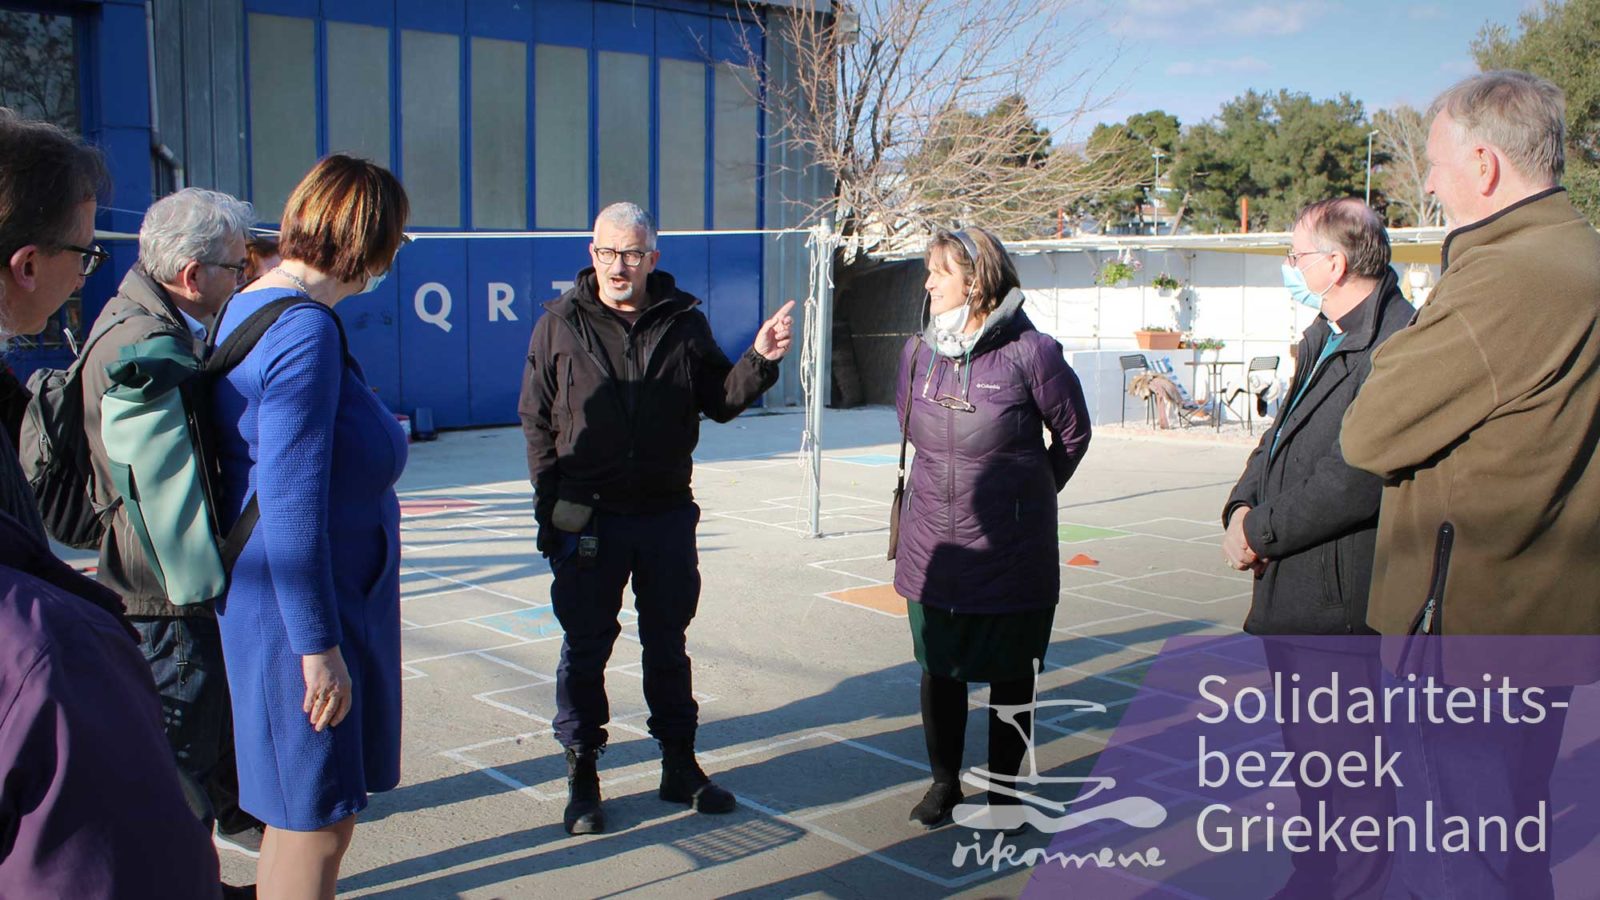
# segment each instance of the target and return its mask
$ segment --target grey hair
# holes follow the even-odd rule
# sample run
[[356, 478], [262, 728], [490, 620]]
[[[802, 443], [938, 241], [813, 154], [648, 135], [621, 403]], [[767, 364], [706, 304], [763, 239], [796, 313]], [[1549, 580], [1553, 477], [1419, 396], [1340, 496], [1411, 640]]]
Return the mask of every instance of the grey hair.
[[192, 260], [205, 263], [237, 263], [241, 261], [221, 257], [231, 240], [246, 238], [248, 230], [255, 220], [255, 213], [251, 204], [220, 192], [191, 187], [182, 189], [155, 202], [146, 212], [139, 234], [140, 261], [148, 274], [158, 282], [172, 283]]
[[1377, 213], [1359, 198], [1350, 197], [1323, 200], [1307, 206], [1298, 213], [1292, 227], [1305, 225], [1321, 250], [1336, 250], [1345, 255], [1348, 271], [1356, 276], [1380, 279], [1391, 264], [1391, 247], [1386, 228]]
[[635, 228], [643, 230], [646, 236], [647, 249], [655, 250], [657, 242], [657, 227], [651, 215], [637, 204], [625, 200], [608, 205], [601, 210], [596, 219], [596, 225], [603, 221], [620, 228]]
[[1526, 177], [1557, 184], [1564, 173], [1565, 96], [1561, 89], [1550, 81], [1525, 72], [1510, 70], [1495, 70], [1468, 77], [1449, 88], [1430, 105], [1429, 118], [1445, 112], [1452, 119], [1460, 135], [1480, 140], [1502, 151], [1517, 170]]

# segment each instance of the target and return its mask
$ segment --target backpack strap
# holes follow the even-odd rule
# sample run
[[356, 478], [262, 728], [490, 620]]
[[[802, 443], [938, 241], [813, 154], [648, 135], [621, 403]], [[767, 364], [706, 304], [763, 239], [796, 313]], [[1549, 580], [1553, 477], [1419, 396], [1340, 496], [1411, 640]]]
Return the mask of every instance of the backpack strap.
[[[339, 334], [344, 362], [348, 364], [350, 357], [346, 335], [339, 317], [331, 308], [301, 293], [271, 301], [250, 315], [219, 344], [215, 344], [202, 369], [212, 382], [219, 379], [238, 366], [254, 348], [267, 331], [285, 312], [295, 308], [310, 307], [322, 310], [332, 319]], [[229, 531], [219, 550], [224, 569], [230, 572], [249, 539], [260, 516], [258, 497], [253, 494]], [[226, 312], [226, 303], [216, 318], [219, 325]], [[211, 340], [215, 341], [215, 328]]]

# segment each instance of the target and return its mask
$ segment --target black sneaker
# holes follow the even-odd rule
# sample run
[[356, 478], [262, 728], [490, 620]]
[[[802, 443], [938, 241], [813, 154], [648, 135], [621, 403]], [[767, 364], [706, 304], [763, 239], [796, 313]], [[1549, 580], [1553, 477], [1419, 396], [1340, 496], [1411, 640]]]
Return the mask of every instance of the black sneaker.
[[909, 819], [917, 822], [927, 829], [934, 829], [950, 821], [951, 812], [963, 798], [959, 785], [952, 783], [934, 782], [910, 814]]
[[258, 826], [225, 835], [219, 830], [214, 833], [214, 845], [219, 849], [238, 853], [253, 859], [260, 859], [264, 827]]

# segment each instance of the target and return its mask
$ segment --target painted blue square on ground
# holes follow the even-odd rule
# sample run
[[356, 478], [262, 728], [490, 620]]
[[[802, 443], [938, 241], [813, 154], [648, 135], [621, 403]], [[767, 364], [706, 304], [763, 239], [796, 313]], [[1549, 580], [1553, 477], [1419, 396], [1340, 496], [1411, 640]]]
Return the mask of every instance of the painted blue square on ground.
[[[526, 609], [484, 617], [474, 620], [488, 627], [510, 634], [529, 639], [536, 639], [560, 636], [563, 630], [550, 605]], [[633, 610], [624, 608], [620, 614], [620, 620], [626, 625], [637, 616]]]
[[895, 466], [898, 462], [898, 457], [890, 454], [859, 454], [847, 456], [832, 456], [827, 458], [833, 461], [844, 462], [866, 466]]

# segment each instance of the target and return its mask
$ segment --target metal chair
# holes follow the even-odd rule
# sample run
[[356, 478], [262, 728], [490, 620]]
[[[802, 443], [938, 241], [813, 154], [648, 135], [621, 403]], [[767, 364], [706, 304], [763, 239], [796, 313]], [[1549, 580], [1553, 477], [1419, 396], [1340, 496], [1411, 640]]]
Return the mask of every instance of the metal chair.
[[[1118, 357], [1122, 373], [1121, 412], [1121, 422], [1124, 426], [1126, 422], [1126, 401], [1128, 397], [1129, 373], [1150, 369], [1150, 363], [1144, 354], [1131, 354]], [[1155, 399], [1153, 394], [1146, 398], [1147, 425], [1153, 424], [1155, 415]]]
[[[1253, 357], [1249, 360], [1244, 377], [1245, 412], [1242, 418], [1246, 419], [1248, 433], [1253, 435], [1253, 416], [1258, 400], [1256, 393], [1252, 388], [1251, 375], [1257, 372], [1270, 372], [1275, 380], [1280, 357], [1274, 355]], [[1232, 402], [1237, 396], [1227, 402], [1229, 409], [1238, 415], [1237, 410], [1232, 410]]]

